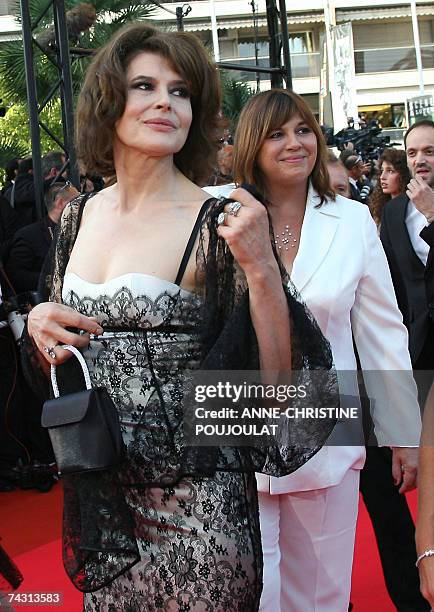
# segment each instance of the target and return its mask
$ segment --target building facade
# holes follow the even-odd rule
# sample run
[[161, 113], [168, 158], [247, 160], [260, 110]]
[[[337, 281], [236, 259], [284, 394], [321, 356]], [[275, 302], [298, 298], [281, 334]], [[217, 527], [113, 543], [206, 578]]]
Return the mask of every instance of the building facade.
[[[405, 100], [419, 94], [419, 84], [413, 35], [410, 3], [398, 0], [334, 0], [336, 24], [351, 22], [353, 35], [355, 79], [358, 110], [366, 114], [368, 120], [375, 110], [383, 127], [405, 127]], [[314, 112], [319, 113], [320, 69], [321, 41], [325, 31], [324, 8], [323, 0], [307, 0], [302, 3], [287, 0], [287, 17], [294, 91], [306, 97]], [[221, 61], [255, 66], [255, 52], [261, 66], [269, 66], [265, 0], [257, 0], [253, 10], [252, 3], [247, 0], [214, 0]], [[418, 0], [417, 10], [425, 93], [434, 93], [434, 3]], [[185, 30], [194, 32], [212, 49], [211, 9], [209, 0], [195, 0], [189, 3], [191, 11], [183, 20]], [[175, 1], [161, 5], [155, 18], [176, 27], [176, 18], [172, 14], [179, 3]], [[233, 73], [235, 78], [247, 81], [255, 88], [265, 89], [269, 87], [267, 76], [262, 75], [258, 84], [252, 72]]]
[[[369, 119], [374, 111], [383, 127], [405, 127], [405, 101], [419, 94], [419, 84], [409, 1], [400, 0], [333, 0], [336, 24], [351, 22], [354, 47], [355, 84], [358, 110]], [[269, 66], [266, 0], [214, 0], [218, 37], [220, 61], [240, 64]], [[286, 0], [293, 83], [294, 90], [305, 97], [315, 113], [319, 114], [320, 70], [322, 41], [325, 33], [324, 0], [306, 0], [302, 3]], [[434, 95], [434, 1], [416, 0], [425, 93]], [[212, 5], [209, 0], [192, 0], [189, 4], [191, 10], [183, 20], [184, 29], [198, 35], [212, 51], [213, 47], [211, 20]], [[21, 37], [20, 26], [11, 14], [17, 4], [12, 0], [0, 0], [0, 41]], [[153, 20], [166, 26], [176, 28], [176, 7], [186, 6], [177, 0], [158, 5]], [[268, 89], [270, 84], [267, 76], [244, 71], [232, 73], [235, 78], [249, 82], [254, 89]]]

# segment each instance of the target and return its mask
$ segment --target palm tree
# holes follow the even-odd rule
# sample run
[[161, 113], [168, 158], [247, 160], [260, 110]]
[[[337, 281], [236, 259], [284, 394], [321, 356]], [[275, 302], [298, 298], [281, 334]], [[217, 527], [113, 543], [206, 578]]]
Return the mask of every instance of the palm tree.
[[[131, 22], [143, 21], [151, 16], [156, 6], [149, 0], [93, 0], [91, 5], [83, 3], [79, 0], [65, 0], [66, 11], [79, 7], [87, 7], [96, 12], [96, 19], [92, 27], [75, 38], [74, 42], [81, 48], [96, 49], [102, 46], [117, 29]], [[2, 94], [8, 103], [26, 103], [27, 96], [22, 39], [0, 44], [0, 87]], [[58, 72], [48, 57], [38, 48], [34, 45], [34, 54], [38, 99], [42, 101], [58, 77]], [[74, 91], [78, 91], [82, 83], [84, 74], [90, 60], [89, 57], [74, 58], [71, 65]], [[51, 8], [41, 21], [34, 35], [36, 38], [47, 33], [53, 23], [53, 12]], [[30, 12], [32, 24], [41, 15], [47, 4], [47, 0], [30, 0]], [[17, 4], [17, 20], [21, 21]]]
[[10, 138], [0, 138], [0, 168], [3, 168], [10, 160], [23, 158], [29, 155], [30, 151], [23, 146], [15, 142]]
[[222, 87], [222, 113], [229, 122], [230, 133], [234, 135], [240, 113], [249, 98], [255, 93], [251, 87], [246, 82], [235, 80], [226, 70], [221, 70], [220, 75]]

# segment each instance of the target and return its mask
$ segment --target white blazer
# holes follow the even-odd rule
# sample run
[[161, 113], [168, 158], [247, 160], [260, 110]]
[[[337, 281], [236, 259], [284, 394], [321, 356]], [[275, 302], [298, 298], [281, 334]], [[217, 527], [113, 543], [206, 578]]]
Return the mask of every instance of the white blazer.
[[[366, 205], [338, 196], [335, 201], [329, 200], [320, 207], [315, 208], [321, 199], [310, 185], [297, 256], [294, 261], [291, 279], [302, 298], [316, 319], [324, 335], [331, 344], [335, 366], [338, 371], [351, 370], [355, 372], [357, 368], [353, 344], [353, 334], [363, 371], [384, 371], [388, 377], [386, 382], [371, 384], [369, 373], [365, 380], [368, 396], [375, 399], [371, 412], [379, 445], [418, 446], [421, 424], [416, 388], [411, 373], [411, 365], [408, 349], [408, 335], [398, 308], [387, 262], [374, 222]], [[349, 468], [362, 469], [366, 453], [363, 446], [330, 446], [323, 448], [301, 468], [289, 476], [278, 478], [257, 474], [258, 489], [272, 494], [319, 489], [340, 483]], [[395, 394], [397, 401], [390, 401], [390, 393]], [[351, 391], [357, 395], [357, 384]]]

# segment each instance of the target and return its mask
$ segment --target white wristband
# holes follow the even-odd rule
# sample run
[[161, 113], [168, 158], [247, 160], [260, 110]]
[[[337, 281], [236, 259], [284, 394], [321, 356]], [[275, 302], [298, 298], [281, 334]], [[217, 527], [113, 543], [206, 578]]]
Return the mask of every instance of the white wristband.
[[434, 549], [427, 549], [418, 557], [415, 564], [417, 568], [422, 560], [423, 558], [434, 556]]

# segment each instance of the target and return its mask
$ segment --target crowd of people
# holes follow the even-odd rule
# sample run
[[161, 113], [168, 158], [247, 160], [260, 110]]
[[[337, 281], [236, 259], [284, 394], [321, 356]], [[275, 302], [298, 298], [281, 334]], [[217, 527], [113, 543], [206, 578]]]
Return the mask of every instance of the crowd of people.
[[38, 220], [31, 158], [11, 161], [5, 169], [5, 182], [0, 198], [0, 322], [2, 376], [0, 385], [1, 411], [0, 491], [9, 491], [17, 487], [38, 489], [46, 492], [57, 481], [53, 470], [54, 460], [50, 442], [40, 423], [41, 418], [42, 402], [24, 377], [17, 354], [16, 337], [21, 328], [19, 323], [8, 322], [8, 314], [19, 313], [17, 318], [25, 317], [27, 309], [41, 300], [38, 291], [39, 278], [64, 208], [79, 192], [67, 179], [65, 154], [52, 150], [42, 158], [41, 163], [44, 182], [44, 198], [47, 215]]
[[[434, 394], [429, 395], [434, 361], [433, 325], [434, 309], [434, 122], [427, 120], [412, 125], [405, 134], [405, 150], [386, 148], [374, 165], [349, 146], [338, 155], [327, 149], [321, 129], [305, 101], [292, 91], [274, 89], [254, 95], [244, 106], [233, 138], [223, 133], [218, 72], [194, 34], [162, 32], [142, 23], [122, 29], [97, 53], [87, 72], [76, 110], [77, 158], [87, 178], [79, 192], [69, 181], [65, 155], [52, 151], [42, 159], [47, 216], [37, 220], [31, 158], [9, 164], [0, 204], [1, 288], [5, 304], [28, 292], [37, 293], [19, 344], [26, 380], [16, 358], [18, 347], [5, 325], [0, 334], [9, 357], [0, 381], [0, 415], [6, 425], [0, 452], [0, 490], [17, 486], [17, 465], [50, 466], [55, 462], [47, 432], [39, 424], [43, 400], [50, 396], [47, 372], [54, 365], [72, 392], [83, 387], [66, 344], [81, 351], [94, 386], [105, 387], [117, 407], [125, 449], [123, 462], [107, 471], [64, 476], [64, 564], [71, 581], [84, 593], [84, 609], [297, 612], [345, 612], [351, 608], [350, 591], [359, 489], [375, 529], [387, 590], [398, 612], [423, 612], [434, 606], [434, 457], [430, 432], [434, 430]], [[300, 430], [289, 422], [287, 434], [270, 445], [229, 447], [223, 443], [198, 451], [185, 442], [183, 426], [190, 414], [184, 390], [191, 370], [260, 370], [265, 381], [302, 373], [339, 381], [339, 393], [331, 381], [326, 401], [342, 405], [349, 400], [363, 411], [363, 421], [305, 419]], [[420, 476], [420, 517], [417, 535], [404, 494], [416, 487], [422, 409], [426, 403]], [[44, 491], [55, 482], [48, 469], [40, 486]]]

